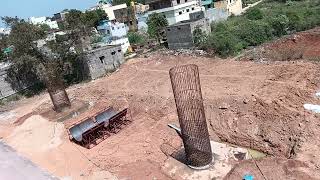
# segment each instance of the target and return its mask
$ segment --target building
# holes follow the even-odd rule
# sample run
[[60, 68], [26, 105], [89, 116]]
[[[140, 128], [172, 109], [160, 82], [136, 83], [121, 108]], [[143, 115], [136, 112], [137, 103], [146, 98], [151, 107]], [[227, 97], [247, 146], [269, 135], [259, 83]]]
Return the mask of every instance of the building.
[[100, 77], [105, 76], [108, 72], [112, 72], [116, 70], [119, 66], [125, 62], [124, 55], [120, 45], [113, 45], [115, 46], [107, 45], [109, 46], [105, 46], [97, 48], [87, 52], [83, 60], [84, 60], [85, 71], [91, 79], [96, 79]]
[[149, 6], [149, 12], [146, 14], [150, 15], [154, 13], [158, 13], [163, 14], [164, 18], [165, 16], [168, 21], [168, 24], [171, 25], [175, 24], [179, 22], [189, 20], [189, 14], [195, 12], [204, 11], [204, 7], [199, 6], [199, 1], [191, 0], [146, 0], [146, 4], [150, 5]]
[[36, 25], [46, 24], [47, 25], [52, 29], [59, 29], [57, 21], [54, 21], [50, 19], [52, 18], [44, 17], [30, 17], [29, 20], [30, 23]]
[[214, 3], [214, 8], [222, 9], [227, 11], [229, 15], [233, 14], [234, 15], [239, 15], [241, 14], [243, 10], [242, 9], [242, 0], [216, 0]]
[[59, 13], [54, 14], [54, 15], [53, 19], [59, 23], [64, 22], [66, 20], [66, 16], [69, 12], [66, 10], [63, 11]]
[[127, 51], [129, 48], [131, 46], [127, 37], [121, 37], [123, 38], [118, 38], [106, 39], [104, 38], [103, 42], [109, 42], [105, 44], [109, 45], [121, 45], [121, 48], [124, 53], [127, 52]]
[[145, 5], [140, 3], [136, 3], [138, 4], [135, 4], [135, 9], [137, 14], [142, 14], [146, 13], [149, 9], [149, 5]]
[[0, 99], [2, 99], [8, 97], [17, 93], [17, 91], [13, 89], [10, 83], [6, 80], [7, 76], [7, 72], [10, 67], [10, 65], [11, 64], [2, 62], [1, 64], [0, 62]]
[[97, 26], [97, 30], [98, 30], [100, 34], [102, 34], [113, 37], [119, 37], [119, 38], [127, 35], [127, 31], [124, 23], [120, 23], [115, 21], [104, 20], [99, 23], [99, 26]]
[[204, 8], [205, 7], [206, 10], [212, 8], [214, 8], [214, 4], [213, 1], [215, 0], [201, 0], [201, 4]]
[[130, 30], [137, 30], [137, 24], [135, 14], [130, 7], [129, 9], [126, 4], [123, 4], [112, 6], [112, 4], [108, 3], [104, 3], [100, 2], [99, 4], [89, 9], [89, 10], [93, 10], [100, 9], [104, 10], [107, 15], [109, 20], [112, 21], [116, 21], [124, 24], [129, 27]]
[[130, 44], [127, 37], [127, 31], [126, 27], [124, 23], [120, 23], [115, 21], [104, 20], [100, 22], [98, 27], [97, 28], [99, 32], [99, 33], [103, 38], [102, 37], [103, 42], [109, 45], [121, 45], [122, 51], [125, 52], [127, 51], [130, 45]]
[[208, 34], [212, 31], [211, 30], [209, 19], [205, 18], [204, 19], [204, 14], [203, 12], [201, 13], [195, 13], [190, 15], [190, 20], [181, 22], [170, 26], [166, 28], [167, 42], [170, 50], [171, 49], [179, 49], [190, 48], [194, 46], [194, 44], [193, 33], [195, 29], [201, 29], [204, 33]]
[[0, 35], [9, 35], [11, 31], [11, 29], [7, 28], [0, 28]]

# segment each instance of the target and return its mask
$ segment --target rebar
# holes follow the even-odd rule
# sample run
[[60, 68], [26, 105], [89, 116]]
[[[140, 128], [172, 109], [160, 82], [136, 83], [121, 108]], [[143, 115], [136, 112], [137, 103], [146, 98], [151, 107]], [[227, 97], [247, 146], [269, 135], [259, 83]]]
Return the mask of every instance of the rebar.
[[173, 91], [178, 115], [184, 147], [185, 148], [186, 160], [189, 166], [196, 168], [200, 168], [209, 165], [212, 161], [212, 154], [209, 136], [205, 114], [202, 95], [199, 74], [198, 67], [195, 65], [183, 65], [185, 66], [174, 67], [169, 71]]
[[65, 108], [71, 106], [71, 104], [66, 91], [64, 88], [60, 88], [62, 89], [50, 90], [48, 90], [50, 97], [54, 107], [54, 110], [58, 112], [62, 111]]

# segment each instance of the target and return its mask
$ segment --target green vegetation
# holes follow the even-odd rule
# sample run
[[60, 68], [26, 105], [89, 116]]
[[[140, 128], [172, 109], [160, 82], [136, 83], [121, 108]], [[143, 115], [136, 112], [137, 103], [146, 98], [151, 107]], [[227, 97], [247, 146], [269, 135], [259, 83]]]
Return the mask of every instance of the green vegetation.
[[127, 37], [128, 35], [128, 39], [130, 43], [131, 44], [144, 44], [146, 42], [147, 36], [144, 34], [137, 32], [128, 32]]
[[40, 27], [44, 32], [47, 32], [51, 30], [49, 29], [51, 29], [49, 25], [45, 24], [41, 24]]
[[147, 31], [150, 37], [153, 38], [157, 39], [160, 45], [162, 39], [165, 37], [165, 28], [168, 24], [168, 22], [166, 18], [161, 14], [153, 13], [148, 18], [147, 25], [148, 23], [148, 29]]
[[251, 10], [250, 8], [246, 14], [246, 17], [250, 20], [258, 20], [263, 19], [263, 15], [264, 16], [262, 11], [260, 9], [256, 8], [252, 8]]
[[[37, 41], [46, 38], [48, 33], [48, 27], [34, 25], [24, 21], [23, 19], [7, 17], [3, 17], [2, 19], [5, 24], [12, 29], [10, 35], [0, 38], [0, 49], [8, 47], [13, 47], [13, 52], [5, 55], [9, 57], [5, 60], [10, 60], [11, 65], [8, 71], [8, 75], [6, 79], [11, 85], [14, 90], [21, 90], [22, 87], [30, 87], [22, 94], [30, 96], [39, 92], [46, 87], [54, 88], [64, 86], [64, 84], [70, 84], [79, 82], [85, 80], [86, 76], [83, 70], [83, 65], [81, 59], [83, 55], [83, 51], [91, 41], [99, 41], [100, 37], [94, 36], [93, 28], [97, 25], [99, 21], [107, 18], [104, 11], [99, 10], [83, 13], [77, 10], [70, 10], [66, 17], [66, 22], [64, 22], [63, 30], [67, 30], [68, 33], [64, 35], [57, 35], [55, 40], [49, 41], [42, 47], [37, 47]], [[2, 52], [0, 55], [0, 60], [4, 59]]]
[[283, 2], [282, 0], [266, 0], [241, 16], [235, 16], [231, 17], [226, 21], [214, 24], [212, 24], [212, 33], [207, 37], [205, 42], [204, 42], [197, 46], [203, 48], [213, 50], [218, 54], [224, 57], [231, 55], [235, 55], [249, 46], [255, 46], [279, 37], [296, 32], [310, 29], [320, 25], [320, 0], [300, 0]]

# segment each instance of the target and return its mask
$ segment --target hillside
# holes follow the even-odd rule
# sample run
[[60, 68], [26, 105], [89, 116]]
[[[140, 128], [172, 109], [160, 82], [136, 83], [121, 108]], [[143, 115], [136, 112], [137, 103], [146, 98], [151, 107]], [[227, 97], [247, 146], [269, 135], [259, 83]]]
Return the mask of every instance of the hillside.
[[259, 45], [268, 41], [274, 40], [285, 35], [314, 28], [320, 24], [320, 0], [312, 0], [290, 1], [284, 2], [276, 0], [265, 0], [256, 6], [249, 9], [244, 15], [231, 17], [226, 21], [218, 23], [212, 25], [212, 32], [199, 47], [216, 53], [223, 57], [239, 54], [242, 50], [250, 47]]

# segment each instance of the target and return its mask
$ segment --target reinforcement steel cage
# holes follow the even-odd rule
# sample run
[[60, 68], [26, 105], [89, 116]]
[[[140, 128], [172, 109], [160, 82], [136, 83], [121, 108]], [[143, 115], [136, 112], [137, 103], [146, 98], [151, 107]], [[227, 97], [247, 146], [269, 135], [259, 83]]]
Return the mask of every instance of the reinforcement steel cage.
[[54, 107], [54, 110], [60, 112], [63, 108], [71, 106], [71, 104], [69, 98], [65, 89], [63, 88], [59, 88], [61, 89], [56, 89], [54, 90], [48, 89], [49, 94]]
[[198, 67], [195, 65], [185, 65], [172, 68], [169, 72], [176, 105], [184, 145], [185, 149], [187, 164], [194, 167], [202, 167], [207, 165], [211, 163], [212, 159], [212, 154], [208, 130], [206, 120], [201, 89]]

